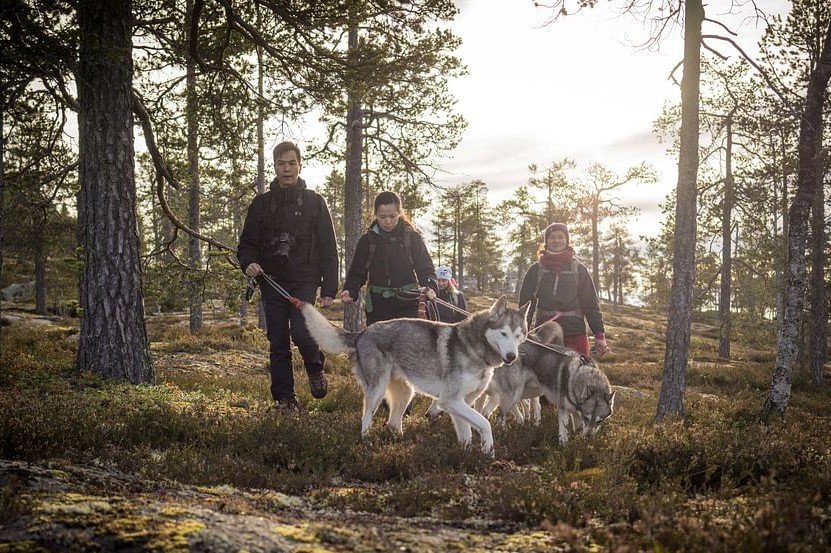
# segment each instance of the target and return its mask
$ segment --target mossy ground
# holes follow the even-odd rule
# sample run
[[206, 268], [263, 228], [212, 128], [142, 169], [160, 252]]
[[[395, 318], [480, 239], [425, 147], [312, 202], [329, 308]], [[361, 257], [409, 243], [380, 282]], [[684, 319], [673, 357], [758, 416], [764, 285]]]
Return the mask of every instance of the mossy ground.
[[[496, 459], [458, 446], [449, 419], [427, 420], [419, 415], [429, 403], [420, 397], [401, 437], [385, 429], [379, 415], [368, 439], [359, 440], [360, 393], [344, 356], [328, 358], [330, 393], [324, 400], [312, 400], [303, 370], [295, 373], [303, 416], [282, 416], [272, 410], [268, 392], [267, 341], [253, 323], [241, 327], [230, 318], [209, 320], [204, 332], [191, 337], [181, 316], [150, 317], [148, 327], [158, 380], [154, 386], [131, 386], [73, 370], [77, 328], [70, 319], [52, 324], [3, 327], [0, 390], [0, 551], [74, 550], [335, 551], [504, 551], [681, 550], [720, 551], [824, 550], [831, 547], [831, 462], [829, 389], [814, 389], [805, 371], [797, 371], [787, 419], [765, 424], [758, 418], [769, 384], [773, 355], [770, 325], [738, 320], [732, 361], [718, 360], [716, 322], [700, 315], [694, 322], [685, 419], [653, 424], [663, 361], [663, 317], [635, 308], [606, 312], [612, 352], [600, 364], [618, 390], [615, 414], [592, 441], [576, 439], [562, 448], [556, 441], [556, 410], [545, 409], [541, 426], [495, 425]], [[473, 298], [474, 305], [484, 306], [490, 298]]]

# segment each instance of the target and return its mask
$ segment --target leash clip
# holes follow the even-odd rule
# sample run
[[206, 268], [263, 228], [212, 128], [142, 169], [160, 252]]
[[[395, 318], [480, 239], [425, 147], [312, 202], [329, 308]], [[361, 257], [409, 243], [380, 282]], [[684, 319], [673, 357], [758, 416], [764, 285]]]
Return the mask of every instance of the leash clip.
[[258, 283], [255, 277], [251, 277], [248, 281], [245, 292], [245, 301], [249, 303], [253, 296]]

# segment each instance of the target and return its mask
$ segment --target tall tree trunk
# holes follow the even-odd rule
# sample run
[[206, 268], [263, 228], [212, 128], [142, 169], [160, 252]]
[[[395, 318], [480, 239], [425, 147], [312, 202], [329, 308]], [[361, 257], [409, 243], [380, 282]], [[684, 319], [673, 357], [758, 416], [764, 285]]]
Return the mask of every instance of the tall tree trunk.
[[620, 236], [615, 235], [615, 253], [612, 259], [612, 289], [614, 292], [612, 295], [612, 303], [616, 308], [620, 303], [621, 298], [620, 289], [620, 283], [621, 279], [620, 270]]
[[[196, 63], [189, 55], [186, 70], [186, 107], [187, 129], [187, 150], [189, 183], [188, 226], [197, 233], [201, 231], [200, 210], [200, 183], [199, 160], [198, 127], [198, 95], [196, 77]], [[189, 233], [188, 238], [188, 253], [190, 268], [188, 279], [189, 309], [189, 328], [192, 333], [202, 330], [203, 322], [202, 295], [203, 287], [201, 240]], [[194, 6], [192, 0], [187, 1], [187, 33], [189, 42], [198, 39], [189, 35], [193, 27], [192, 22]]]
[[695, 265], [697, 185], [699, 132], [699, 105], [701, 28], [704, 16], [704, 11], [701, 0], [686, 0], [683, 72], [681, 87], [682, 96], [679, 162], [674, 238], [673, 273], [668, 314], [665, 356], [662, 383], [657, 409], [656, 418], [660, 420], [671, 414], [683, 416], [686, 384]]
[[80, 0], [77, 7], [80, 36], [78, 82], [79, 104], [79, 159], [80, 187], [78, 213], [78, 225], [83, 253], [83, 276], [79, 292], [82, 309], [77, 365], [80, 370], [93, 370], [111, 378], [124, 379], [134, 383], [151, 383], [154, 377], [145, 324], [137, 226], [132, 101], [131, 0]]
[[[458, 224], [457, 253], [457, 278], [460, 289], [465, 289], [466, 285], [465, 260], [464, 254], [465, 238], [465, 234], [462, 228], [460, 219]], [[456, 208], [460, 210], [460, 206]]]
[[[264, 78], [263, 55], [262, 47], [258, 44], [256, 48], [258, 82], [257, 89], [258, 93], [257, 104], [257, 178], [256, 185], [258, 194], [264, 194], [266, 190], [265, 183], [265, 146], [264, 133], [265, 107], [263, 98], [264, 90]], [[258, 327], [265, 331], [267, 327], [265, 316], [264, 303], [260, 301], [258, 309]], [[248, 305], [247, 301], [241, 302], [240, 315], [241, 324], [246, 319], [247, 315]], [[255, 5], [256, 12], [257, 28], [261, 28], [262, 18], [259, 4]]]
[[727, 135], [726, 142], [726, 159], [724, 192], [722, 216], [722, 262], [720, 300], [719, 304], [720, 328], [719, 357], [723, 359], [730, 359], [731, 333], [731, 312], [732, 244], [731, 229], [732, 223], [731, 219], [734, 199], [734, 179], [732, 169], [732, 162], [733, 140], [731, 115], [727, 121], [726, 129]]
[[[4, 187], [4, 173], [5, 169], [4, 160], [5, 154], [4, 129], [6, 102], [5, 94], [0, 99], [0, 221], [4, 221], [4, 215], [5, 205], [4, 196], [5, 192]], [[0, 222], [0, 281], [2, 281], [3, 254], [4, 238], [4, 226]], [[0, 294], [0, 320], [2, 319], [2, 297]], [[0, 321], [0, 338], [2, 337], [2, 324]]]
[[34, 239], [34, 258], [35, 280], [35, 299], [36, 313], [42, 315], [47, 315], [46, 294], [46, 259], [44, 230], [45, 220], [37, 221]]
[[[779, 252], [784, 251], [784, 247], [776, 247], [773, 262], [775, 293], [775, 310], [774, 315], [777, 321], [781, 322], [780, 315], [782, 312], [782, 291], [784, 288], [783, 267], [779, 259]], [[771, 230], [772, 242], [778, 246], [779, 244], [778, 224], [780, 216], [779, 204], [779, 184], [776, 179], [773, 179], [771, 190], [773, 208], [771, 215]], [[772, 166], [776, 168], [776, 146], [771, 136], [770, 141], [770, 151], [772, 162]]]
[[781, 155], [782, 173], [780, 203], [782, 222], [782, 236], [780, 253], [779, 258], [781, 278], [780, 286], [777, 292], [777, 298], [778, 308], [777, 320], [780, 326], [783, 324], [785, 311], [785, 294], [787, 280], [788, 262], [787, 250], [788, 252], [789, 235], [788, 192], [788, 174], [786, 144], [786, 138], [784, 134], [781, 137]]
[[805, 278], [805, 253], [808, 231], [808, 216], [816, 191], [818, 180], [816, 174], [821, 151], [823, 120], [823, 104], [831, 72], [831, 23], [829, 23], [819, 59], [809, 78], [804, 107], [800, 123], [800, 132], [798, 148], [798, 179], [797, 189], [789, 214], [790, 227], [788, 241], [788, 267], [785, 294], [785, 313], [779, 332], [777, 358], [772, 377], [770, 394], [763, 408], [763, 413], [766, 418], [775, 412], [784, 418], [791, 390], [793, 371], [793, 362], [797, 352], [797, 338], [803, 317]]
[[514, 293], [518, 300], [520, 293], [521, 287], [527, 271], [527, 266], [523, 261], [517, 265], [517, 279], [515, 285]]
[[824, 172], [824, 157], [821, 148], [817, 161], [816, 182], [816, 191], [812, 209], [812, 232], [811, 315], [810, 352], [810, 366], [814, 383], [820, 387], [823, 383], [824, 377], [823, 372], [826, 359], [826, 345], [827, 335], [825, 303], [826, 299], [824, 266], [825, 260], [825, 198], [823, 182]]
[[[360, 83], [352, 81], [348, 93], [348, 104], [346, 134], [346, 161], [344, 191], [344, 207], [345, 247], [348, 260], [347, 266], [351, 265], [363, 229], [362, 206], [362, 188], [361, 175], [362, 171], [363, 123], [361, 102]], [[363, 302], [359, 296], [353, 303], [345, 305], [344, 314], [344, 328], [348, 331], [356, 332], [362, 328]], [[354, 19], [350, 23], [348, 31], [348, 46], [350, 63], [356, 63], [358, 56], [358, 24]]]
[[599, 297], [601, 292], [601, 288], [599, 276], [599, 235], [598, 230], [599, 208], [599, 197], [594, 200], [592, 208], [591, 230], [592, 234], [592, 277]]

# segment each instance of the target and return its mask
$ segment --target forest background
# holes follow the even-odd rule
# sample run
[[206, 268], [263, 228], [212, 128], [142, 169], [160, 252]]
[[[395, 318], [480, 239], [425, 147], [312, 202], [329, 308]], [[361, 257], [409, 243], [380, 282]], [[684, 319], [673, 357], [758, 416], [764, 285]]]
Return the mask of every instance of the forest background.
[[[358, 237], [372, 217], [371, 200], [379, 190], [398, 190], [408, 211], [425, 231], [436, 264], [449, 264], [462, 289], [470, 293], [514, 293], [535, 256], [543, 227], [554, 221], [568, 222], [579, 255], [589, 266], [601, 296], [613, 306], [634, 302], [669, 312], [665, 371], [684, 372], [691, 311], [718, 311], [720, 322], [720, 356], [730, 358], [731, 318], [777, 319], [787, 338], [777, 370], [810, 355], [815, 380], [820, 381], [826, 352], [825, 205], [823, 192], [828, 180], [826, 150], [821, 148], [827, 83], [825, 55], [829, 8], [824, 2], [796, 1], [787, 16], [769, 15], [756, 2], [732, 3], [724, 18], [752, 19], [764, 30], [755, 56], [749, 56], [726, 23], [682, 3], [641, 3], [622, 12], [648, 29], [643, 48], [657, 47], [674, 33], [684, 37], [684, 59], [668, 73], [682, 91], [682, 104], [668, 103], [651, 125], [678, 161], [678, 186], [662, 204], [663, 219], [655, 236], [640, 236], [631, 224], [638, 210], [623, 192], [632, 185], [649, 186], [660, 178], [654, 166], [635, 158], [621, 170], [612, 170], [600, 159], [529, 160], [527, 179], [496, 203], [481, 177], [454, 184], [442, 183], [443, 163], [463, 139], [467, 123], [457, 110], [449, 82], [465, 77], [465, 63], [455, 53], [461, 42], [449, 26], [458, 9], [453, 2], [350, 2], [321, 5], [189, 1], [131, 2], [129, 101], [142, 146], [134, 147], [132, 135], [100, 151], [85, 171], [95, 175], [118, 151], [130, 156], [128, 182], [85, 188], [83, 142], [102, 140], [100, 120], [117, 121], [118, 102], [90, 108], [90, 128], [80, 119], [78, 141], [73, 140], [73, 121], [81, 106], [85, 38], [94, 52], [103, 23], [93, 17], [86, 27], [71, 5], [61, 2], [11, 3], [4, 19], [3, 74], [2, 283], [13, 300], [31, 291], [37, 312], [79, 310], [82, 316], [79, 364], [98, 365], [109, 353], [85, 354], [86, 329], [109, 323], [92, 312], [100, 294], [120, 278], [136, 287], [118, 292], [136, 321], [143, 321], [145, 308], [153, 313], [188, 309], [192, 333], [202, 329], [203, 310], [221, 308], [245, 317], [244, 282], [232, 256], [248, 203], [270, 182], [271, 144], [303, 130], [303, 120], [326, 132], [303, 143], [305, 164], [331, 168], [322, 181], [309, 183], [326, 197], [334, 217], [344, 274]], [[547, 25], [567, 26], [571, 16], [586, 17], [596, 2], [536, 6]], [[96, 264], [129, 247], [108, 242], [121, 234], [128, 245], [136, 228], [136, 259], [124, 258], [110, 269]], [[126, 321], [114, 343], [141, 339], [143, 324]], [[106, 369], [140, 380], [153, 373], [145, 353], [145, 370]], [[361, 307], [346, 308], [344, 326], [361, 327]], [[118, 199], [115, 212], [103, 216], [92, 206]], [[804, 277], [807, 260], [812, 266], [810, 282]], [[807, 297], [811, 316], [802, 316]]]
[[[0, 352], [0, 542], [17, 548], [80, 549], [310, 550], [553, 550], [827, 550], [830, 544], [831, 492], [827, 371], [827, 289], [828, 85], [831, 78], [831, 5], [818, 0], [780, 4], [683, 0], [608, 2], [646, 31], [645, 45], [679, 57], [666, 68], [676, 98], [647, 119], [672, 159], [672, 175], [636, 156], [621, 165], [605, 154], [578, 156], [558, 149], [508, 165], [516, 180], [501, 197], [488, 170], [507, 152], [523, 152], [514, 134], [505, 150], [482, 148], [481, 162], [453, 168], [446, 161], [462, 151], [477, 122], [465, 120], [453, 92], [465, 80], [465, 64], [451, 26], [458, 6], [448, 0], [308, 2], [301, 1], [165, 0], [15, 1], [0, 6], [0, 280], [3, 290]], [[272, 145], [287, 136], [302, 142], [311, 184], [326, 196], [335, 219], [344, 270], [370, 218], [372, 196], [381, 189], [396, 189], [427, 236], [435, 262], [450, 264], [474, 308], [488, 307], [499, 294], [512, 295], [534, 257], [542, 229], [553, 220], [565, 222], [601, 293], [611, 351], [598, 362], [616, 391], [615, 412], [595, 437], [558, 444], [554, 409], [544, 409], [541, 425], [495, 425], [496, 458], [458, 446], [450, 421], [408, 417], [403, 436], [375, 428], [359, 440], [360, 392], [346, 356], [328, 356], [329, 394], [312, 400], [302, 371], [297, 371], [302, 417], [276, 413], [267, 386], [267, 342], [243, 293], [246, 283], [232, 256], [247, 205], [269, 185]], [[594, 0], [535, 5], [543, 26], [527, 32], [557, 33], [601, 9]], [[661, 226], [641, 241], [634, 191], [651, 191], [678, 177], [663, 202]], [[326, 315], [349, 329], [361, 328], [361, 308], [336, 304]], [[753, 49], [744, 33], [748, 23], [763, 32]], [[580, 60], [581, 41], [566, 53]]]

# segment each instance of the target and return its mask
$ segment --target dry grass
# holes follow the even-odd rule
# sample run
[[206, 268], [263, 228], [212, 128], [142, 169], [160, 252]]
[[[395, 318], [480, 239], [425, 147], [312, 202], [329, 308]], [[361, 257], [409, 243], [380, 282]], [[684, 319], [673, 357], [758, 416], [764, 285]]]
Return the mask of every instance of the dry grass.
[[[754, 340], [735, 344], [733, 361], [718, 360], [712, 326], [700, 321], [692, 338], [685, 420], [653, 424], [663, 361], [663, 321], [660, 316], [629, 307], [607, 315], [612, 353], [600, 363], [618, 392], [615, 414], [593, 441], [574, 440], [563, 448], [556, 442], [556, 411], [546, 408], [541, 426], [495, 425], [496, 460], [485, 459], [476, 449], [460, 449], [447, 417], [431, 421], [419, 416], [429, 402], [418, 397], [414, 415], [406, 419], [403, 437], [387, 431], [379, 419], [367, 439], [359, 440], [360, 393], [344, 356], [329, 358], [330, 394], [321, 401], [311, 399], [303, 370], [296, 372], [298, 394], [306, 412], [301, 418], [278, 416], [269, 406], [266, 340], [255, 326], [214, 320], [203, 333], [191, 337], [179, 317], [153, 317], [148, 325], [158, 380], [155, 386], [129, 386], [73, 370], [76, 329], [69, 324], [55, 327], [5, 327], [0, 372], [0, 457], [112, 467], [151, 480], [166, 478], [185, 483], [271, 489], [305, 496], [320, 508], [406, 516], [426, 516], [455, 521], [486, 519], [504, 525], [518, 524], [554, 534], [577, 528], [600, 548], [640, 550], [822, 550], [831, 546], [831, 464], [829, 391], [812, 389], [804, 373], [798, 372], [787, 418], [766, 426], [758, 418], [772, 370], [773, 348], [756, 346]], [[11, 517], [30, 508], [15, 499], [14, 483], [5, 483], [0, 505]], [[474, 308], [485, 308], [494, 298], [473, 297]]]

